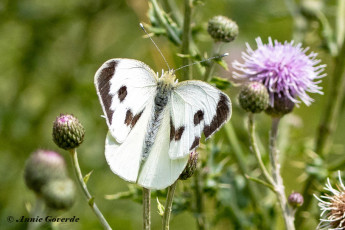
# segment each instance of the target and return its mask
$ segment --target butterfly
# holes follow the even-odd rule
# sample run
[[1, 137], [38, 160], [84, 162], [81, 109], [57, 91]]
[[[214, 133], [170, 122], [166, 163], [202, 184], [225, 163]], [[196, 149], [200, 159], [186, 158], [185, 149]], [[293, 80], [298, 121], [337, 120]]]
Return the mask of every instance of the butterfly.
[[118, 58], [106, 61], [96, 72], [94, 80], [96, 89], [104, 114], [109, 131], [106, 138], [105, 147], [105, 157], [112, 171], [120, 177], [127, 181], [136, 183], [143, 187], [150, 189], [163, 189], [174, 183], [186, 166], [190, 153], [198, 147], [202, 132], [207, 140], [224, 124], [231, 118], [231, 101], [226, 94], [205, 82], [194, 80], [177, 82], [174, 70], [163, 71], [160, 77], [148, 66], [139, 60]]

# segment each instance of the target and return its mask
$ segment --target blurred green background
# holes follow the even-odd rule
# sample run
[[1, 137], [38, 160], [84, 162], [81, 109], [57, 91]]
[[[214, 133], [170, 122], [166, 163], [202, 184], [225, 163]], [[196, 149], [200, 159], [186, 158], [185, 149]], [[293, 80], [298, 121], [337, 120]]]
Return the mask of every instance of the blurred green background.
[[[143, 38], [143, 31], [138, 27], [139, 22], [149, 23], [147, 17], [148, 3], [144, 1], [128, 0], [52, 0], [48, 1], [36, 0], [0, 0], [0, 229], [25, 229], [25, 224], [6, 222], [7, 216], [28, 216], [26, 205], [34, 203], [34, 194], [26, 188], [23, 178], [23, 170], [26, 158], [38, 148], [55, 150], [64, 155], [70, 167], [71, 163], [67, 153], [56, 146], [51, 139], [52, 123], [60, 113], [71, 113], [78, 117], [86, 131], [85, 141], [78, 150], [80, 164], [84, 174], [94, 169], [88, 184], [90, 191], [96, 198], [96, 202], [113, 228], [117, 230], [126, 229], [140, 229], [142, 224], [142, 212], [141, 205], [129, 200], [108, 201], [104, 199], [104, 194], [113, 194], [127, 189], [126, 183], [113, 174], [108, 167], [103, 154], [105, 137], [107, 129], [93, 84], [93, 76], [102, 63], [111, 58], [119, 57], [137, 59], [143, 61], [157, 71], [167, 67], [150, 41]], [[259, 36], [266, 42], [269, 36], [280, 41], [292, 39], [293, 23], [283, 0], [208, 0], [194, 8], [193, 22], [203, 27], [199, 39], [199, 47], [204, 52], [210, 52], [211, 40], [207, 35], [206, 28], [208, 19], [215, 15], [224, 15], [236, 20], [240, 29], [240, 34], [236, 41], [224, 47], [224, 51], [231, 54], [226, 59], [230, 67], [232, 61], [240, 58], [240, 54], [245, 48], [245, 41], [255, 47], [254, 39]], [[283, 124], [294, 124], [285, 134], [291, 136], [291, 142], [287, 143], [281, 138], [291, 160], [284, 164], [283, 171], [287, 191], [299, 191], [301, 187], [296, 179], [303, 175], [303, 168], [298, 168], [296, 163], [306, 161], [305, 147], [313, 148], [313, 141], [327, 96], [312, 95], [316, 102], [309, 107], [302, 105]], [[100, 225], [87, 204], [79, 187], [77, 200], [72, 209], [62, 215], [68, 217], [75, 215], [81, 219], [79, 223], [61, 224], [60, 229], [101, 229]], [[238, 89], [232, 86], [228, 92], [234, 104], [232, 121], [245, 150], [249, 155], [247, 135], [245, 131], [245, 113], [238, 107], [236, 96]], [[322, 42], [317, 36], [318, 26], [311, 24], [307, 33], [306, 46], [311, 46], [312, 50], [320, 53], [319, 58], [329, 65], [326, 71], [330, 75], [333, 66], [328, 62], [330, 56], [321, 49]], [[181, 59], [175, 55], [181, 49], [174, 46], [161, 36], [155, 39], [172, 68], [181, 66]], [[197, 229], [192, 214], [184, 212], [172, 218], [171, 229]], [[345, 153], [343, 144], [345, 124], [342, 116], [337, 129], [335, 146], [338, 154]], [[258, 131], [266, 144], [270, 120], [264, 115], [259, 115]], [[152, 229], [159, 229], [161, 222], [156, 210], [156, 202], [153, 196]], [[219, 223], [215, 229], [229, 229], [231, 219]], [[332, 23], [334, 1], [328, 1], [328, 15]], [[211, 218], [215, 210], [212, 203], [208, 205], [207, 214]], [[317, 222], [312, 218], [308, 229], [315, 229]], [[230, 72], [220, 71], [223, 78], [232, 77]], [[328, 81], [326, 77], [321, 85], [326, 89]], [[183, 1], [175, 1], [182, 10]], [[235, 167], [230, 161], [229, 167]], [[73, 170], [69, 174], [74, 178]]]

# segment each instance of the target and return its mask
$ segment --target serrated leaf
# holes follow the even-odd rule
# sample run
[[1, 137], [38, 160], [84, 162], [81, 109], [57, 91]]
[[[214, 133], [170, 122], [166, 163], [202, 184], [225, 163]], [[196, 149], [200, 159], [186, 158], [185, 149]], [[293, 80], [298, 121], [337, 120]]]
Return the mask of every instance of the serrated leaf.
[[226, 70], [229, 71], [229, 69], [227, 63], [226, 64], [225, 60], [221, 59], [216, 59], [215, 62], [217, 63]]
[[218, 89], [224, 90], [229, 88], [231, 85], [231, 84], [227, 79], [218, 77], [213, 77], [210, 82], [210, 83], [215, 85]]
[[88, 202], [89, 206], [91, 206], [92, 207], [94, 203], [94, 199], [96, 198], [92, 197], [91, 197]]
[[160, 202], [157, 196], [157, 202], [158, 214], [161, 216], [165, 215], [164, 214], [165, 208]]
[[84, 176], [83, 180], [86, 185], [90, 177], [93, 172], [93, 171], [92, 169], [89, 173]]

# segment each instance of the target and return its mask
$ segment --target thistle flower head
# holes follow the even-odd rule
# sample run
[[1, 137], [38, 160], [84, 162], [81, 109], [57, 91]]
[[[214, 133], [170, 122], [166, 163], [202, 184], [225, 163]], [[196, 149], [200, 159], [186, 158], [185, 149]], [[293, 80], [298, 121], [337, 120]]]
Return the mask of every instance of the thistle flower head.
[[274, 94], [276, 94], [280, 97], [285, 97], [294, 103], [298, 104], [299, 102], [298, 98], [307, 105], [309, 106], [313, 100], [306, 92], [322, 94], [321, 87], [317, 85], [322, 80], [318, 80], [326, 75], [321, 73], [323, 72], [325, 65], [318, 65], [321, 61], [316, 59], [317, 54], [312, 52], [306, 55], [308, 48], [303, 48], [300, 43], [295, 45], [293, 41], [289, 43], [287, 42], [281, 43], [276, 40], [273, 42], [271, 38], [268, 39], [269, 43], [264, 45], [261, 38], [257, 38], [256, 41], [258, 48], [254, 51], [247, 43], [247, 53], [243, 53], [242, 56], [244, 63], [239, 63], [238, 61], [234, 61], [232, 65], [236, 71], [233, 74], [235, 79], [243, 79], [249, 81], [255, 81], [263, 83], [266, 87], [270, 95], [270, 103], [273, 107], [274, 101]]
[[210, 35], [215, 41], [226, 42], [230, 42], [234, 40], [237, 36], [239, 32], [238, 25], [232, 20], [224, 16], [215, 16], [208, 21], [208, 26], [207, 30]]
[[334, 189], [330, 182], [329, 178], [327, 178], [327, 182], [325, 188], [325, 190], [329, 191], [331, 194], [321, 195], [320, 198], [314, 195], [319, 202], [318, 206], [320, 207], [321, 211], [320, 218], [320, 222], [317, 229], [322, 230], [322, 229], [333, 230], [345, 230], [345, 187], [341, 179], [340, 171], [338, 171], [339, 180], [339, 184]]
[[304, 204], [304, 199], [302, 195], [301, 194], [297, 192], [294, 192], [290, 194], [288, 198], [288, 202], [291, 206], [295, 208], [299, 207]]
[[184, 170], [180, 175], [179, 179], [182, 180], [186, 180], [190, 178], [194, 173], [196, 169], [197, 165], [198, 157], [198, 153], [195, 151], [190, 153], [188, 161], [186, 166]]
[[249, 83], [244, 85], [241, 90], [239, 94], [239, 102], [242, 108], [248, 112], [257, 113], [258, 113], [264, 110], [268, 107], [269, 103], [269, 96], [266, 88], [262, 83], [256, 82], [251, 82]]
[[77, 118], [72, 115], [66, 114], [67, 115], [62, 114], [61, 115], [57, 117], [54, 123], [53, 128], [53, 141], [61, 148], [68, 150], [78, 147], [83, 141], [85, 132], [84, 128]]
[[66, 164], [63, 157], [59, 154], [55, 152], [47, 150], [38, 150], [32, 154], [28, 159], [25, 166], [24, 171], [24, 178], [27, 186], [31, 189], [40, 194], [43, 184], [44, 185], [50, 181], [53, 180], [67, 177], [67, 173]]
[[54, 180], [49, 182], [44, 186], [42, 187], [42, 191], [43, 197], [47, 206], [50, 208], [58, 210], [68, 210], [73, 204], [75, 200], [75, 188], [74, 184], [72, 180], [68, 178], [63, 178], [65, 179]]

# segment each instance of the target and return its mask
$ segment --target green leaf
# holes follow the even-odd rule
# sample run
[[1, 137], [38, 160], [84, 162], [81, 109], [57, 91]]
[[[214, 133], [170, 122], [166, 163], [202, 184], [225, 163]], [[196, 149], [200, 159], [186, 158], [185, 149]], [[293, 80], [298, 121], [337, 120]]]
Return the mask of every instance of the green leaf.
[[90, 177], [93, 172], [93, 171], [92, 169], [89, 173], [84, 176], [83, 180], [86, 185]]
[[89, 206], [91, 206], [92, 207], [94, 203], [95, 197], [91, 197], [88, 202]]
[[218, 77], [213, 77], [210, 82], [210, 83], [214, 84], [217, 88], [223, 90], [228, 89], [231, 85], [231, 83], [226, 79]]
[[227, 63], [226, 64], [225, 60], [221, 59], [215, 59], [216, 64], [217, 63], [226, 70], [229, 71], [229, 69]]
[[161, 216], [165, 215], [164, 214], [165, 208], [160, 202], [157, 196], [157, 202], [158, 214]]

